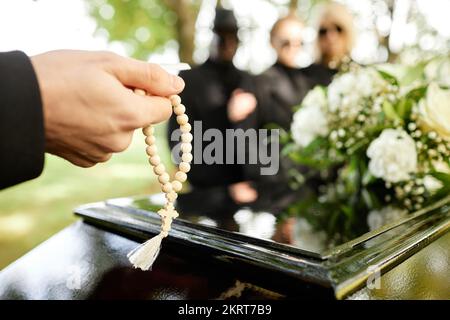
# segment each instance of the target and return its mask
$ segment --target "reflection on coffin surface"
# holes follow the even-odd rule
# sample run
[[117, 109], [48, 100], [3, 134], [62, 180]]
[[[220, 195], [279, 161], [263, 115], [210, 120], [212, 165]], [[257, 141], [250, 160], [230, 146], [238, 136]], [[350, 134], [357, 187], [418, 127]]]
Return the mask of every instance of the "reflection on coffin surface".
[[[169, 237], [164, 241], [161, 253], [152, 271], [144, 272], [132, 268], [125, 255], [139, 243], [159, 232], [161, 218], [155, 213], [164, 203], [162, 194], [144, 197], [114, 199], [77, 208], [76, 212], [83, 220], [60, 233], [0, 273], [0, 296], [5, 298], [130, 298], [167, 299], [268, 298], [272, 299], [293, 298], [450, 298], [450, 222], [450, 198], [446, 198], [429, 207], [374, 230], [360, 234], [354, 239], [341, 243], [330, 241], [325, 234], [317, 234], [299, 217], [276, 216], [271, 213], [242, 208], [232, 213], [214, 208], [215, 199], [199, 194], [189, 194], [180, 197], [177, 206], [181, 215], [175, 220]], [[42, 292], [30, 296], [30, 287], [24, 289], [23, 274], [36, 277], [34, 282]], [[69, 277], [71, 266], [77, 266], [82, 285], [78, 290], [70, 289], [72, 281], [77, 281]], [[28, 268], [52, 268], [42, 265], [45, 259], [52, 261], [53, 272], [38, 270], [32, 276]], [[50, 272], [54, 280], [45, 280]]]
[[[220, 260], [246, 266], [263, 273], [268, 272], [273, 277], [289, 279], [285, 282], [287, 287], [277, 288], [278, 292], [288, 295], [294, 294], [304, 283], [315, 286], [323, 295], [327, 288], [339, 298], [343, 298], [366, 286], [377, 288], [377, 276], [388, 271], [445, 233], [450, 227], [450, 199], [446, 198], [432, 206], [357, 237], [345, 243], [335, 243], [326, 239], [326, 234], [314, 232], [301, 217], [277, 217], [268, 212], [255, 212], [247, 208], [241, 208], [234, 213], [224, 212], [215, 208], [213, 203], [200, 194], [191, 194], [180, 197], [179, 204], [183, 217], [176, 222], [171, 234], [173, 242], [182, 246], [187, 244], [192, 247], [206, 249], [205, 255], [214, 256]], [[115, 225], [121, 225], [134, 230], [156, 233], [159, 225], [159, 217], [151, 212], [156, 212], [163, 203], [163, 195], [133, 199], [128, 198], [111, 200], [98, 206], [81, 208], [78, 212], [85, 217], [101, 223], [108, 221]], [[436, 257], [436, 264], [446, 264], [448, 271], [449, 265], [448, 258]], [[449, 283], [450, 275], [448, 272], [444, 283]], [[195, 210], [199, 207], [204, 207], [205, 211]]]

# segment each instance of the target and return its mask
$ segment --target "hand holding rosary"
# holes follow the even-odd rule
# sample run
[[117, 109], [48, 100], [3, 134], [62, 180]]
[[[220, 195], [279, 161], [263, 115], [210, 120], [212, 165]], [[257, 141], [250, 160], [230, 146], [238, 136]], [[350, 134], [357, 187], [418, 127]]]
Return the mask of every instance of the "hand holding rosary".
[[[167, 201], [164, 207], [157, 212], [161, 218], [161, 232], [156, 236], [137, 247], [128, 254], [128, 258], [135, 268], [139, 268], [142, 270], [149, 270], [156, 259], [160, 250], [162, 239], [168, 236], [171, 226], [173, 220], [179, 216], [175, 208], [174, 203], [178, 195], [176, 194], [182, 189], [182, 185], [187, 179], [187, 174], [190, 170], [190, 163], [193, 159], [192, 152], [192, 141], [191, 126], [188, 121], [188, 117], [185, 113], [186, 109], [178, 95], [170, 96], [172, 107], [181, 131], [181, 149], [182, 155], [180, 164], [172, 182], [164, 165], [161, 161], [155, 142], [154, 129], [152, 125], [143, 128], [143, 132], [146, 138], [145, 141], [147, 145], [146, 152], [149, 158], [149, 162], [158, 178], [162, 191], [165, 195]], [[139, 95], [146, 95], [146, 91], [139, 89], [135, 89], [134, 92]]]

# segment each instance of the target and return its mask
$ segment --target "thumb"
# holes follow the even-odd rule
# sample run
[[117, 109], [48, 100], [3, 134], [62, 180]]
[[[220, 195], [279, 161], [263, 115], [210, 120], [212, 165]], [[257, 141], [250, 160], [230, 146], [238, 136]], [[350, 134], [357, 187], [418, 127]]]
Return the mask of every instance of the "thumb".
[[168, 96], [180, 93], [184, 88], [185, 85], [183, 80], [179, 77], [175, 75], [171, 75], [158, 65], [145, 62], [134, 59], [118, 56], [118, 61], [113, 62], [110, 68], [111, 72], [115, 75], [120, 82], [127, 87], [140, 88], [153, 95], [169, 97]]

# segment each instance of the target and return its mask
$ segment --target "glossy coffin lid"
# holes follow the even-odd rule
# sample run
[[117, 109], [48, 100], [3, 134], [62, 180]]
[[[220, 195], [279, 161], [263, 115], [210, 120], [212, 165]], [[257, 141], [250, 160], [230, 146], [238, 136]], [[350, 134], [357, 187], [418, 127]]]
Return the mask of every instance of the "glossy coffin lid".
[[[385, 273], [445, 233], [450, 229], [450, 196], [431, 206], [415, 213], [402, 220], [386, 225], [379, 229], [365, 234], [344, 244], [329, 248], [320, 248], [313, 237], [308, 241], [293, 241], [289, 244], [272, 241], [280, 231], [276, 224], [276, 217], [266, 212], [256, 213], [246, 209], [240, 210], [233, 215], [218, 215], [181, 212], [181, 216], [173, 222], [171, 234], [166, 241], [173, 241], [193, 247], [206, 247], [214, 250], [230, 260], [234, 260], [260, 266], [271, 271], [280, 272], [300, 281], [312, 282], [322, 286], [333, 288], [337, 298], [341, 299], [363, 287], [376, 275]], [[144, 240], [159, 232], [161, 218], [155, 213], [162, 206], [164, 199], [162, 194], [146, 197], [113, 199], [108, 201], [81, 206], [75, 210], [76, 214], [82, 217], [87, 221], [113, 231]]]

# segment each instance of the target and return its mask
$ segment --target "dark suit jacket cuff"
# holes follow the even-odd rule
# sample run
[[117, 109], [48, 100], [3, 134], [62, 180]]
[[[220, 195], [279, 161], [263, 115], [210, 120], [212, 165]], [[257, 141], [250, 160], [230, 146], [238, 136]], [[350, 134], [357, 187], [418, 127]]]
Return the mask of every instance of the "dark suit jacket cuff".
[[0, 173], [0, 189], [37, 177], [41, 174], [44, 164], [45, 142], [43, 112], [42, 104], [38, 81], [29, 57], [20, 51], [0, 53]]

